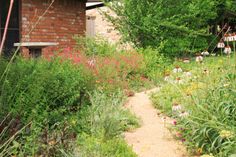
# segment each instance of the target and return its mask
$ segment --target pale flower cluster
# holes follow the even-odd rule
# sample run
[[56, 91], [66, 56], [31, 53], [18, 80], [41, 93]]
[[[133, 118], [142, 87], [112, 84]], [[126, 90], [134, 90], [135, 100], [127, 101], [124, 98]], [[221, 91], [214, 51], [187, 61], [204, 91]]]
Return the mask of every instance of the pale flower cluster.
[[230, 46], [226, 46], [224, 50], [225, 55], [226, 54], [228, 54], [232, 53], [231, 47]]
[[182, 110], [182, 106], [178, 104], [176, 104], [172, 106], [172, 111], [174, 112], [178, 112]]
[[236, 41], [236, 34], [234, 33], [232, 34], [225, 34], [224, 39], [224, 41], [230, 41], [228, 42]]
[[223, 41], [222, 41], [217, 44], [217, 48], [225, 48], [225, 45]]
[[189, 80], [192, 77], [192, 73], [189, 71], [183, 71], [183, 69], [181, 67], [177, 66], [171, 71], [175, 74], [174, 75], [170, 75], [169, 73], [165, 75], [164, 80], [170, 83], [177, 84], [183, 84]]
[[174, 73], [178, 73], [183, 72], [182, 68], [181, 68], [177, 66], [177, 68], [176, 66], [173, 70]]
[[232, 138], [233, 136], [233, 132], [228, 130], [223, 130], [219, 132], [221, 138]]
[[182, 118], [184, 118], [190, 115], [189, 114], [189, 113], [183, 110], [185, 109], [179, 104], [173, 104], [172, 108], [172, 112], [176, 114], [178, 116]]
[[210, 55], [208, 54], [210, 53], [206, 50], [202, 52], [201, 55], [206, 56]]
[[196, 62], [202, 62], [203, 60], [203, 56], [197, 56], [196, 58]]

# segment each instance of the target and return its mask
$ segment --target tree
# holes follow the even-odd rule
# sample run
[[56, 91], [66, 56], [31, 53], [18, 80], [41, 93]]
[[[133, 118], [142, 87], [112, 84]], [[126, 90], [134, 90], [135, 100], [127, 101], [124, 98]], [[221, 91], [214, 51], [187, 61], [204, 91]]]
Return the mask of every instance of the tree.
[[186, 52], [190, 53], [203, 50], [208, 48], [210, 42], [215, 36], [210, 30], [224, 19], [227, 12], [235, 13], [236, 9], [235, 0], [193, 0], [180, 0], [176, 1], [170, 0], [116, 0], [107, 5], [118, 15], [114, 17], [108, 15], [108, 17], [122, 34], [125, 41], [131, 41], [138, 47], [148, 47], [146, 46], [156, 47], [163, 46], [162, 52], [168, 55], [182, 54]]

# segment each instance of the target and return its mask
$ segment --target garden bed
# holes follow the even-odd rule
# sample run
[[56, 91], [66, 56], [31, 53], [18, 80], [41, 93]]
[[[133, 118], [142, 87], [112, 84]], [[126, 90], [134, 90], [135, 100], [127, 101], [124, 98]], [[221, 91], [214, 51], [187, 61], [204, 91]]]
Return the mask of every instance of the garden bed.
[[160, 92], [155, 93], [152, 97], [154, 105], [165, 114], [175, 119], [171, 128], [175, 137], [185, 143], [191, 154], [215, 157], [224, 157], [236, 154], [236, 118], [236, 108], [235, 104], [236, 100], [236, 80], [235, 57], [209, 57], [202, 64], [193, 62], [189, 63], [176, 62], [166, 73], [168, 73], [163, 80], [165, 80], [162, 85]]

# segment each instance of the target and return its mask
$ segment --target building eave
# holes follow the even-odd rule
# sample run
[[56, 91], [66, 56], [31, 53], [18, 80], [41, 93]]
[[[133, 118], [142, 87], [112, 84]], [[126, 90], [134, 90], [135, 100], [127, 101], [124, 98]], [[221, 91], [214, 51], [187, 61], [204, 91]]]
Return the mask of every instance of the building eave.
[[86, 10], [96, 9], [97, 8], [105, 6], [104, 5], [104, 3], [102, 2], [95, 2], [91, 3], [87, 3], [86, 6]]

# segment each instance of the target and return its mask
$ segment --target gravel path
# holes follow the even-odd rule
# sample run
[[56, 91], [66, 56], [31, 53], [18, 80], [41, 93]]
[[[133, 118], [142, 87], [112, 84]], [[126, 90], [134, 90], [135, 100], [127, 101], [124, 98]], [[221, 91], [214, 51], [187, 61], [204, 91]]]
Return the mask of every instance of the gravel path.
[[154, 89], [149, 91], [135, 94], [134, 96], [129, 99], [127, 106], [136, 115], [141, 118], [142, 122], [141, 127], [137, 129], [132, 132], [125, 133], [125, 138], [128, 144], [133, 147], [134, 152], [136, 152], [139, 157], [187, 157], [185, 149], [179, 141], [174, 140], [170, 132], [164, 125], [168, 122], [164, 122], [163, 118], [157, 115], [157, 111], [152, 105], [148, 95], [151, 92], [156, 91], [159, 89]]

